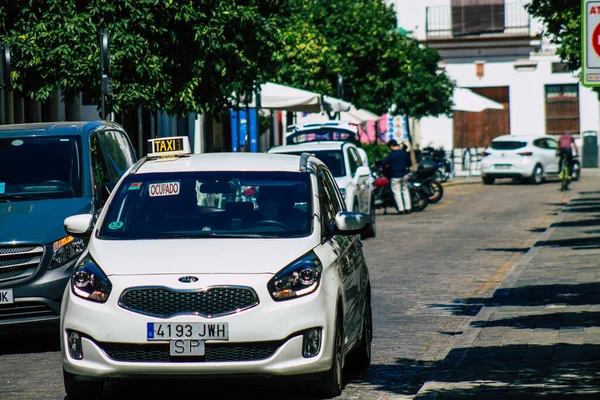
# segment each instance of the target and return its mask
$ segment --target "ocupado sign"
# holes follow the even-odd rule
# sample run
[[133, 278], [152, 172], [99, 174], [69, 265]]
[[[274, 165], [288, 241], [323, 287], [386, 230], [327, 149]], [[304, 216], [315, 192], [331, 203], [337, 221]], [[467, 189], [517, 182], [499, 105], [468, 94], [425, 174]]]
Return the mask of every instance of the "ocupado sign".
[[600, 87], [600, 0], [582, 0], [582, 72], [581, 76], [583, 85], [594, 87]]

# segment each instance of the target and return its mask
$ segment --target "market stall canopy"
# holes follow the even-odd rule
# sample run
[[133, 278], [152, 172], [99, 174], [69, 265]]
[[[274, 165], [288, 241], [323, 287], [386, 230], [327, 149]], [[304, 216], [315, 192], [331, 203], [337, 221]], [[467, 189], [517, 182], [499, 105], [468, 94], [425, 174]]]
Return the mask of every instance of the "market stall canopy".
[[[266, 83], [261, 85], [260, 98], [260, 109], [271, 109], [287, 111], [320, 112], [325, 110], [338, 112], [339, 111], [345, 111], [350, 109], [351, 104], [342, 100], [328, 96], [323, 96], [317, 93], [278, 84], [272, 83]], [[254, 97], [248, 106], [252, 108], [256, 106], [256, 102]]]
[[453, 98], [453, 104], [452, 111], [481, 112], [488, 109], [500, 110], [505, 109], [503, 105], [488, 98], [480, 95], [466, 88], [458, 87], [454, 89]]

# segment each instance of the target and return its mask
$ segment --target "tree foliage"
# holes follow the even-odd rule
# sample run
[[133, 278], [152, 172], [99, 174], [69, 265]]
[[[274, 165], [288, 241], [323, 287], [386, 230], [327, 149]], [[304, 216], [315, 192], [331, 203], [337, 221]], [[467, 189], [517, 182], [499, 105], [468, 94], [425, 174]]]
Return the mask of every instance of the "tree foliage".
[[378, 113], [386, 112], [392, 104], [396, 104], [398, 112], [415, 117], [448, 113], [451, 107], [452, 82], [445, 74], [437, 74], [437, 64], [440, 59], [438, 52], [420, 44], [417, 40], [405, 37], [396, 31], [396, 13], [381, 0], [348, 1], [344, 0], [332, 0], [320, 2], [299, 0], [288, 0], [291, 17], [283, 24], [285, 47], [278, 57], [280, 62], [275, 81], [336, 96], [337, 74], [344, 76], [344, 98], [359, 107]]
[[259, 79], [274, 68], [273, 53], [277, 51], [280, 41], [280, 34], [274, 20], [285, 8], [280, 0], [218, 1], [214, 0], [1, 0], [0, 5], [0, 38], [11, 46], [13, 65], [10, 85], [37, 100], [45, 101], [56, 88], [68, 96], [86, 89], [97, 95], [100, 91], [99, 52], [99, 31], [107, 28], [111, 39], [111, 59], [115, 107], [124, 109], [141, 105], [150, 110], [164, 110], [179, 114], [221, 109], [228, 106], [231, 92], [243, 93], [251, 91]]
[[570, 70], [575, 71], [579, 69], [581, 65], [581, 2], [577, 2], [572, 0], [532, 0], [530, 4], [526, 6], [529, 13], [536, 18], [540, 18], [544, 25], [544, 34], [550, 37], [551, 42], [558, 45], [557, 53], [563, 61], [567, 62]]

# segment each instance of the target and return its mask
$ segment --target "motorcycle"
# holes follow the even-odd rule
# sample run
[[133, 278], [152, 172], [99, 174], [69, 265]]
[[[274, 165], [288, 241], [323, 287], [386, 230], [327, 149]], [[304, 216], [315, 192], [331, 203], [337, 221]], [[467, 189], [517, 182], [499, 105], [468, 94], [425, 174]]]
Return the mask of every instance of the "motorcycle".
[[437, 150], [431, 147], [425, 147], [420, 153], [420, 159], [417, 161], [427, 160], [435, 162], [436, 168], [435, 173], [433, 178], [435, 182], [441, 183], [447, 181], [452, 175], [452, 165], [451, 161], [447, 158], [445, 152], [442, 150]]
[[443, 188], [440, 182], [435, 181], [436, 174], [438, 171], [437, 163], [430, 160], [422, 160], [419, 164], [418, 172], [411, 174], [411, 182], [416, 186], [420, 187], [422, 191], [429, 199], [429, 203], [433, 204], [439, 202], [443, 196]]
[[[391, 187], [391, 181], [386, 173], [384, 174], [380, 165], [376, 165], [373, 169], [373, 179], [375, 202], [375, 209], [383, 209], [385, 214], [387, 214], [387, 208], [390, 207], [398, 211], [398, 210]], [[415, 211], [421, 211], [426, 208], [429, 203], [428, 196], [424, 193], [424, 189], [418, 181], [412, 181], [409, 177], [406, 181], [408, 186], [411, 199], [411, 209]]]

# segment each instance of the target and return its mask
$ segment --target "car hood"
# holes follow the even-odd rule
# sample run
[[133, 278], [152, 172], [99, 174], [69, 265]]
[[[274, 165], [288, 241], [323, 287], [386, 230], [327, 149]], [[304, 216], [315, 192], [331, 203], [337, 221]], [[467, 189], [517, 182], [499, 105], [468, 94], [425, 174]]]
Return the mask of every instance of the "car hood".
[[9, 243], [46, 244], [67, 236], [64, 226], [64, 221], [67, 217], [78, 214], [90, 213], [92, 209], [92, 198], [69, 198], [67, 199], [54, 199], [30, 201], [8, 202], [0, 203], [0, 243]]
[[192, 239], [136, 240], [92, 240], [89, 246], [90, 254], [107, 275], [135, 275], [180, 273], [185, 274], [219, 273], [230, 274], [265, 273], [274, 274], [290, 263], [308, 252], [316, 245], [312, 237], [288, 239], [230, 239], [226, 238]]

